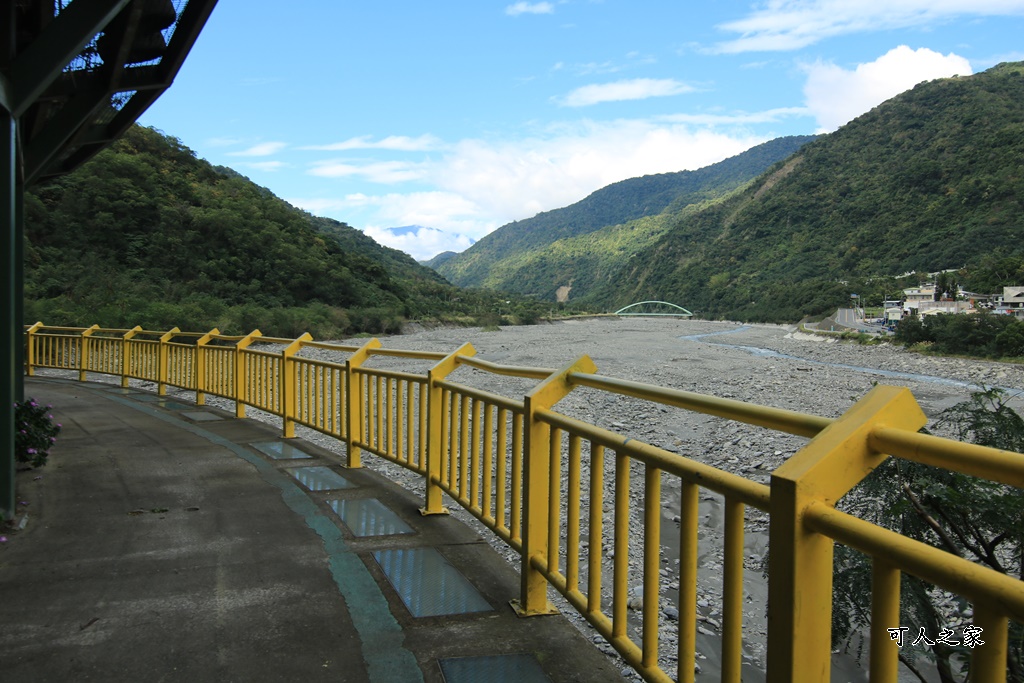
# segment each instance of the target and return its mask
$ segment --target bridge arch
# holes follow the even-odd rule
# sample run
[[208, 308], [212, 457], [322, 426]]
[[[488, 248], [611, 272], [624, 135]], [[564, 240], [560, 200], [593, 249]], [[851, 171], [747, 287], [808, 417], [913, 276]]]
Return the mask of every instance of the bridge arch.
[[692, 317], [694, 314], [686, 309], [673, 303], [661, 301], [643, 301], [631, 304], [618, 310], [613, 314], [621, 316], [657, 316], [680, 317]]

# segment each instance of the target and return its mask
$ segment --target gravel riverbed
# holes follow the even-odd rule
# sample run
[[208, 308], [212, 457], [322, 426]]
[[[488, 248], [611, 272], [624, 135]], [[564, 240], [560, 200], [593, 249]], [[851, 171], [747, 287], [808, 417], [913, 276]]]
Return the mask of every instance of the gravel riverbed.
[[[980, 386], [999, 386], [1018, 396], [1010, 401], [1019, 411], [1024, 385], [1024, 367], [993, 362], [920, 356], [893, 345], [864, 346], [801, 333], [793, 327], [657, 318], [595, 318], [487, 331], [471, 328], [432, 329], [380, 339], [385, 348], [450, 352], [469, 341], [480, 358], [507, 365], [561, 369], [586, 353], [597, 365], [598, 374], [833, 418], [838, 417], [877, 384], [908, 386], [929, 418], [965, 399]], [[555, 407], [557, 411], [753, 480], [767, 484], [771, 472], [807, 442], [802, 438], [584, 388], [573, 391]], [[701, 679], [717, 681], [721, 599], [721, 497], [702, 489], [701, 502], [698, 662]], [[761, 564], [767, 550], [767, 515], [748, 509], [745, 572], [744, 680], [763, 680], [766, 591]], [[673, 539], [678, 519], [679, 481], [666, 478], [663, 493], [663, 592], [661, 608], [662, 667], [674, 674], [674, 643], [678, 616], [672, 601], [678, 584], [678, 541]], [[449, 379], [519, 399], [537, 382], [461, 368]], [[423, 492], [422, 480], [403, 469], [367, 455], [363, 462], [416, 491]], [[836, 656], [833, 680], [865, 680], [862, 666], [850, 657]], [[431, 362], [372, 357], [367, 366], [425, 372]], [[345, 446], [302, 427], [298, 435], [341, 453]], [[638, 555], [644, 529], [639, 519], [631, 520], [631, 564]], [[307, 347], [299, 356], [343, 361], [345, 356], [327, 350]], [[637, 468], [632, 476], [634, 500], [642, 495], [642, 469]], [[561, 611], [586, 631], [588, 626], [565, 604]], [[514, 565], [518, 556], [496, 539], [494, 544]], [[604, 539], [605, 575], [610, 577], [611, 547]], [[639, 607], [639, 570], [633, 588], [631, 607]], [[604, 508], [606, 536], [611, 526], [610, 506]], [[472, 518], [449, 503], [455, 514], [474, 525]], [[280, 421], [251, 409], [251, 418]], [[363, 338], [339, 342], [361, 346]], [[584, 463], [583, 482], [588, 481], [589, 469]], [[611, 649], [595, 636], [597, 647]], [[209, 397], [211, 406], [222, 400]]]

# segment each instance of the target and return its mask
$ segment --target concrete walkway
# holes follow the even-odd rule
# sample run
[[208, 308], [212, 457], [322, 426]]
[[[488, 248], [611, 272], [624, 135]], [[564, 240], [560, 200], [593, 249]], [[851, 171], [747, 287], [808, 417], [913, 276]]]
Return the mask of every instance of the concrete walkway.
[[26, 379], [26, 395], [49, 405], [63, 429], [46, 467], [18, 473], [19, 514], [0, 547], [0, 670], [9, 681], [372, 681], [376, 683], [499, 681], [622, 681], [619, 670], [561, 616], [518, 619], [507, 603], [518, 595], [518, 575], [473, 531], [450, 517], [420, 517], [417, 497], [367, 469], [343, 469], [337, 456], [301, 440], [281, 440], [277, 430], [257, 421], [109, 385], [34, 378]]

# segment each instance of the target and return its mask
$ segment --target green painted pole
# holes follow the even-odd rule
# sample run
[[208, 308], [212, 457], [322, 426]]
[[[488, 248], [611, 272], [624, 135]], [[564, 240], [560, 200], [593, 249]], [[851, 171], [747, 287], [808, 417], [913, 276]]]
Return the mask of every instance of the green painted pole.
[[15, 509], [14, 404], [22, 384], [21, 369], [17, 364], [20, 354], [17, 350], [21, 340], [21, 323], [16, 317], [20, 305], [16, 300], [20, 288], [16, 282], [22, 270], [18, 258], [22, 231], [18, 222], [17, 133], [17, 120], [4, 108], [0, 113], [0, 223], [3, 227], [4, 247], [1, 251], [5, 262], [0, 269], [3, 279], [0, 295], [3, 299], [3, 322], [0, 326], [0, 356], [4, 363], [0, 387], [0, 477], [0, 519], [12, 519]]

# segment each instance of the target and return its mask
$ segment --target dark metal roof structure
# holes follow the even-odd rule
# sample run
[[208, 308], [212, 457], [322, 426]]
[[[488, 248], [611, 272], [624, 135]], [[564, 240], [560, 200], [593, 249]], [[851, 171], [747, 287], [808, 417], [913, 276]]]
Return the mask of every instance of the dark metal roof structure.
[[12, 516], [15, 508], [14, 401], [23, 398], [23, 192], [30, 185], [74, 170], [125, 132], [174, 79], [214, 7], [217, 0], [0, 0], [0, 240], [0, 364], [0, 522]]
[[69, 172], [121, 135], [172, 82], [214, 7], [216, 0], [8, 0], [11, 26], [3, 38], [11, 42], [0, 80], [0, 104], [18, 120], [24, 186]]

